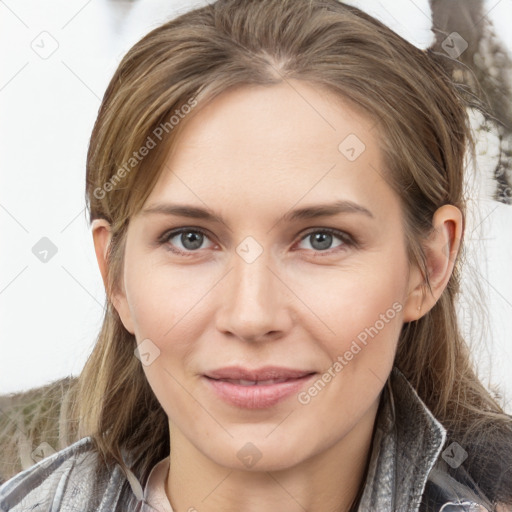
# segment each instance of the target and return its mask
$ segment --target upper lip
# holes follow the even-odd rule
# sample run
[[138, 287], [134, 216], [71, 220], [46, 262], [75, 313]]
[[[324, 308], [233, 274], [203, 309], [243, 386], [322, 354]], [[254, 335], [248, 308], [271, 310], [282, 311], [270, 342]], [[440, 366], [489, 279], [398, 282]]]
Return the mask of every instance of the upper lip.
[[231, 379], [236, 380], [240, 379], [254, 381], [259, 381], [275, 379], [289, 379], [302, 377], [316, 372], [305, 370], [296, 369], [274, 366], [267, 366], [255, 369], [250, 369], [237, 366], [231, 366], [209, 371], [204, 376], [215, 379]]

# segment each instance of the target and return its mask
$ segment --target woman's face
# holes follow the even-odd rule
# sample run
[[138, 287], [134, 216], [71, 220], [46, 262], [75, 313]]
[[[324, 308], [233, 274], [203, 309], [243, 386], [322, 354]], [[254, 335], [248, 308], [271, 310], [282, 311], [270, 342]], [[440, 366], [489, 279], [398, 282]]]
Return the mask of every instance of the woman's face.
[[[409, 307], [412, 274], [409, 270], [399, 198], [386, 181], [375, 119], [362, 115], [335, 96], [301, 81], [266, 87], [240, 87], [225, 92], [188, 120], [159, 180], [140, 213], [131, 219], [127, 235], [122, 293], [115, 304], [127, 329], [135, 334], [147, 379], [169, 418], [172, 436], [183, 439], [197, 453], [225, 467], [242, 468], [271, 469], [291, 467], [355, 436], [363, 424], [369, 433], [382, 389], [392, 367], [398, 337]], [[236, 366], [242, 373], [230, 372]]]

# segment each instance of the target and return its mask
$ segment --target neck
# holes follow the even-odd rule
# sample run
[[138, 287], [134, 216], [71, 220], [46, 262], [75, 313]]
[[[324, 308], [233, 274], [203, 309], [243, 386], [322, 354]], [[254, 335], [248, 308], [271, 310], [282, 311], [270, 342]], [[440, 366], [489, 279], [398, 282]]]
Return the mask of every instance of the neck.
[[171, 429], [170, 468], [166, 485], [166, 491], [174, 512], [233, 512], [243, 510], [249, 512], [265, 512], [269, 510], [278, 510], [285, 512], [350, 512], [358, 498], [363, 485], [370, 453], [375, 420], [378, 408], [378, 400], [350, 432], [324, 450], [290, 467], [275, 471], [245, 471], [219, 465], [199, 451], [192, 445], [178, 428]]

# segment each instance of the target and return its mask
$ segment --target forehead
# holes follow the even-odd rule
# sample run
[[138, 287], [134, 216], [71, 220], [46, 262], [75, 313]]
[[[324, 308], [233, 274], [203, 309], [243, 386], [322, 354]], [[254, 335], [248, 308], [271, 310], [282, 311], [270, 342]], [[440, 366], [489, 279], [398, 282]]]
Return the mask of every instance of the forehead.
[[378, 129], [375, 119], [354, 108], [351, 104], [323, 87], [300, 81], [292, 80], [271, 86], [241, 86], [224, 92], [202, 107], [198, 107], [179, 133], [161, 176], [146, 203], [179, 198], [196, 204], [202, 201], [209, 207], [225, 207], [224, 201], [240, 206], [258, 205], [270, 208], [277, 203], [284, 209], [300, 201], [307, 203], [340, 199], [347, 199], [376, 204], [379, 198], [393, 199], [393, 193], [383, 177], [382, 153], [379, 147]]
[[[176, 141], [182, 155], [189, 148], [202, 147], [207, 144], [209, 149], [229, 150], [231, 155], [270, 157], [283, 152], [308, 152], [312, 154], [329, 150], [338, 156], [338, 144], [350, 133], [356, 134], [361, 140], [375, 137], [375, 133], [371, 133], [376, 124], [372, 118], [324, 86], [296, 80], [292, 80], [269, 86], [242, 85], [225, 91], [203, 106], [196, 107]], [[276, 144], [268, 145], [275, 138]]]

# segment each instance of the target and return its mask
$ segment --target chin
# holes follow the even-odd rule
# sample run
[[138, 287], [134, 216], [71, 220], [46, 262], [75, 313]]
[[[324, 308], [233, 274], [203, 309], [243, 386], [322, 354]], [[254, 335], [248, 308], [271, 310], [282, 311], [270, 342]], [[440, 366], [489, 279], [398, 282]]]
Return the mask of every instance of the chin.
[[[236, 442], [225, 448], [221, 452], [212, 454], [211, 459], [216, 463], [232, 470], [239, 470], [255, 472], [279, 471], [288, 469], [299, 464], [309, 456], [304, 451], [304, 444], [299, 442], [292, 446], [277, 445], [264, 440], [260, 442], [255, 441]], [[235, 452], [235, 457], [227, 456], [229, 454]]]

